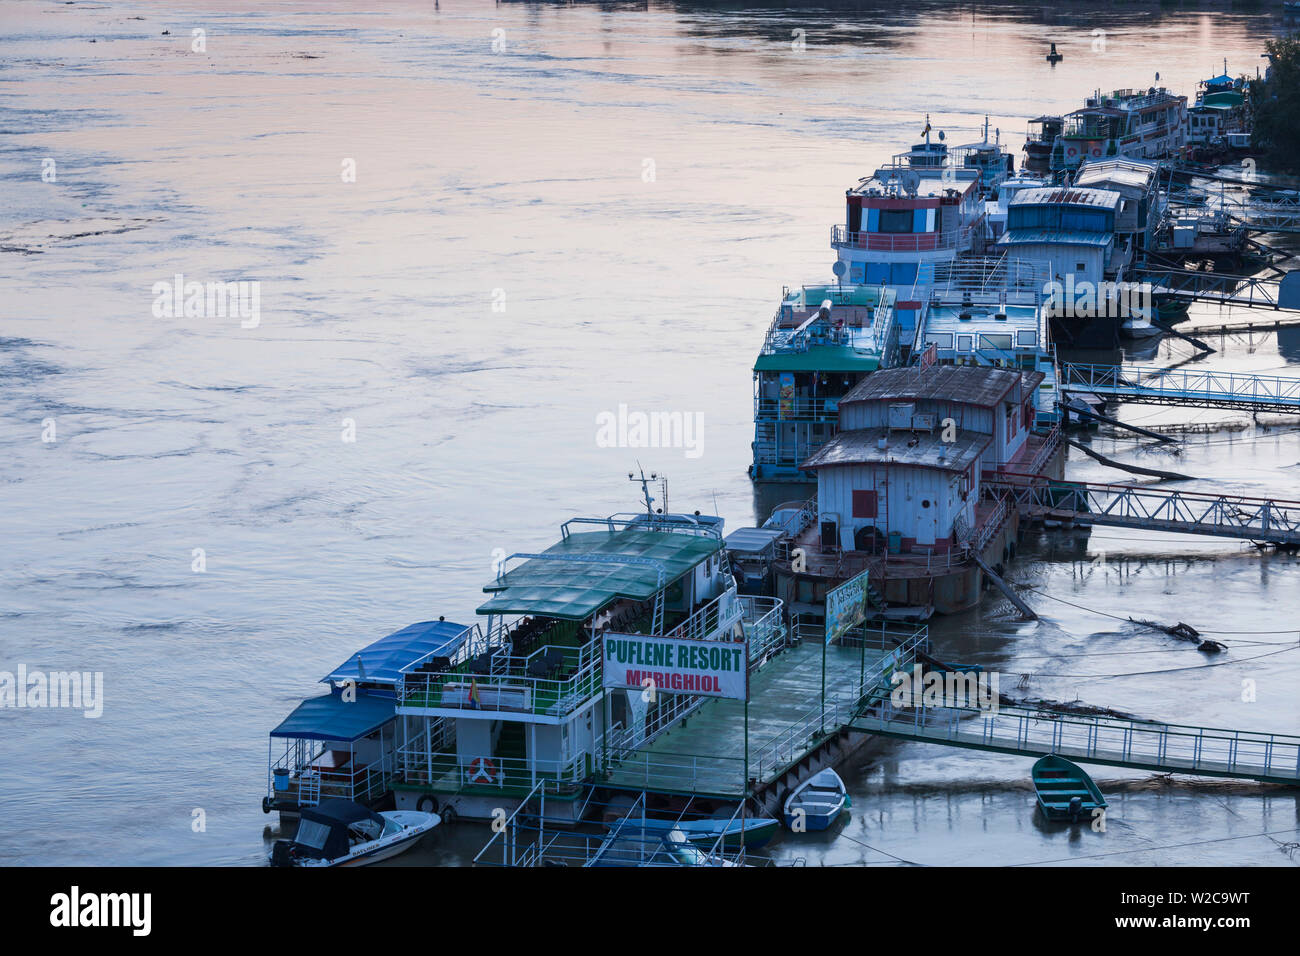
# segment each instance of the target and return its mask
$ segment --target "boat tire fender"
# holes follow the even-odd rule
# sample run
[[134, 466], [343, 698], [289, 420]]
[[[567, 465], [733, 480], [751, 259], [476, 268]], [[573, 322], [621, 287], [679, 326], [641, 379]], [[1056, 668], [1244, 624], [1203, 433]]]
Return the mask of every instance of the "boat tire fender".
[[436, 798], [427, 794], [420, 797], [416, 806], [419, 811], [427, 813], [438, 813], [438, 802]]

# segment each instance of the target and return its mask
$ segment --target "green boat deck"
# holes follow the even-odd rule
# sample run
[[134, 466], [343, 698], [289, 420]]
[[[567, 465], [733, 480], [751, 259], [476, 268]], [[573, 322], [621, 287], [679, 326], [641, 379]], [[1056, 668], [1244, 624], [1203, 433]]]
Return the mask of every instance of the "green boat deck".
[[[888, 690], [881, 666], [890, 651], [875, 647], [831, 645], [825, 648], [826, 714], [821, 715], [822, 644], [807, 640], [780, 653], [751, 675], [749, 711], [749, 774], [761, 786], [778, 777], [790, 765], [820, 744], [822, 727], [832, 733], [847, 723], [864, 691], [870, 696]], [[744, 792], [745, 752], [745, 702], [719, 698], [709, 700], [678, 725], [644, 745], [623, 752], [606, 777], [606, 784], [622, 788], [736, 797]]]

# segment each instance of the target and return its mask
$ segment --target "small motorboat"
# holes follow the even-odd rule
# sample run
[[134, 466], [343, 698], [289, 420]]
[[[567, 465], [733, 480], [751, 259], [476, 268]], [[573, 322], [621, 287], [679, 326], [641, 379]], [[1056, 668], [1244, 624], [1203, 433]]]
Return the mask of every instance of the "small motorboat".
[[849, 804], [849, 799], [844, 782], [832, 768], [826, 768], [813, 775], [797, 787], [786, 800], [783, 809], [786, 827], [796, 832], [823, 831], [830, 827]]
[[747, 849], [757, 849], [766, 844], [775, 833], [780, 823], [775, 818], [760, 817], [742, 818], [729, 811], [726, 817], [721, 816], [690, 820], [671, 820], [645, 817], [635, 814], [621, 819], [609, 825], [611, 833], [622, 827], [633, 827], [648, 834], [667, 834], [674, 830], [680, 831], [690, 843], [710, 848], [723, 838], [720, 848], [726, 850], [736, 850], [742, 845]]
[[417, 811], [392, 811], [374, 812], [361, 804], [345, 799], [329, 799], [314, 807], [302, 807], [298, 830], [293, 840], [276, 840], [269, 858], [272, 866], [330, 867], [335, 866], [362, 866], [395, 856], [409, 849], [442, 821], [437, 814]]
[[1107, 808], [1107, 804], [1099, 789], [1086, 772], [1070, 761], [1053, 754], [1040, 758], [1032, 767], [1032, 782], [1037, 795], [1037, 804], [1047, 821], [1076, 823], [1093, 820], [1094, 810]]
[[[735, 861], [707, 853], [689, 839], [679, 826], [667, 830], [642, 827], [642, 820], [631, 817], [610, 828], [610, 835], [584, 865], [590, 867], [738, 866]], [[645, 820], [646, 824], [663, 821]]]

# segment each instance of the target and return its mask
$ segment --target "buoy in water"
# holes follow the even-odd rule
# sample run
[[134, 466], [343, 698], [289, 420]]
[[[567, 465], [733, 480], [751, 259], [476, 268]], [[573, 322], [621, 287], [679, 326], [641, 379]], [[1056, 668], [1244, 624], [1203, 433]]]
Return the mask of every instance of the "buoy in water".
[[1063, 55], [1058, 53], [1054, 42], [1050, 44], [1050, 51], [1045, 58], [1048, 62], [1055, 63], [1063, 59]]

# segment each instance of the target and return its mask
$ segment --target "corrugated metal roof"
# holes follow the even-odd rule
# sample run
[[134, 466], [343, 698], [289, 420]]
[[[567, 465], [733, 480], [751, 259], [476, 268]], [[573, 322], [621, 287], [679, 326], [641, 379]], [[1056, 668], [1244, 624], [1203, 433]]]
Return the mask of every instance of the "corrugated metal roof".
[[1117, 157], [1109, 159], [1089, 162], [1078, 171], [1074, 181], [1075, 187], [1084, 187], [1096, 184], [1100, 187], [1109, 182], [1145, 190], [1151, 186], [1156, 178], [1157, 172], [1155, 164]]
[[[960, 429], [952, 442], [942, 441], [942, 431], [914, 434], [881, 428], [873, 428], [840, 432], [802, 464], [800, 468], [812, 470], [823, 467], [863, 464], [886, 464], [929, 468], [959, 473], [968, 469], [992, 441], [992, 435]], [[878, 444], [882, 438], [887, 440], [887, 446], [882, 450]]]
[[[546, 550], [544, 558], [531, 558], [483, 588], [494, 596], [476, 610], [480, 614], [532, 614], [568, 620], [582, 620], [617, 597], [639, 600], [651, 598], [658, 591], [659, 567], [642, 563], [621, 563], [617, 557], [647, 558], [664, 567], [664, 585], [676, 580], [723, 546], [719, 538], [631, 528], [622, 530], [574, 533]], [[568, 557], [604, 556], [605, 561], [563, 560]]]
[[1020, 371], [986, 366], [951, 366], [937, 365], [926, 369], [915, 367], [881, 370], [869, 375], [839, 402], [841, 408], [850, 403], [925, 399], [954, 401], [984, 407], [995, 406], [1021, 378]]
[[751, 554], [760, 554], [771, 549], [776, 541], [785, 535], [785, 531], [777, 528], [757, 528], [749, 527], [738, 529], [727, 536], [725, 542], [727, 549], [732, 552]]
[[353, 699], [345, 700], [340, 694], [332, 693], [324, 696], [306, 699], [270, 733], [270, 737], [338, 741], [354, 741], [376, 730], [395, 717], [395, 700], [360, 694]]
[[1010, 206], [1031, 205], [1058, 205], [1115, 208], [1120, 204], [1122, 197], [1120, 193], [1111, 190], [1083, 188], [1042, 187], [1021, 190], [1011, 199]]
[[1051, 243], [1084, 245], [1104, 247], [1111, 243], [1114, 237], [1112, 233], [1081, 230], [1046, 228], [1035, 228], [1031, 229], [1010, 229], [998, 239], [997, 245], [1012, 245], [1038, 243]]
[[400, 679], [403, 668], [427, 656], [437, 653], [450, 657], [469, 636], [467, 625], [441, 620], [413, 624], [384, 637], [355, 653], [343, 664], [331, 671], [321, 682], [331, 682], [348, 680], [376, 683], [395, 683]]

